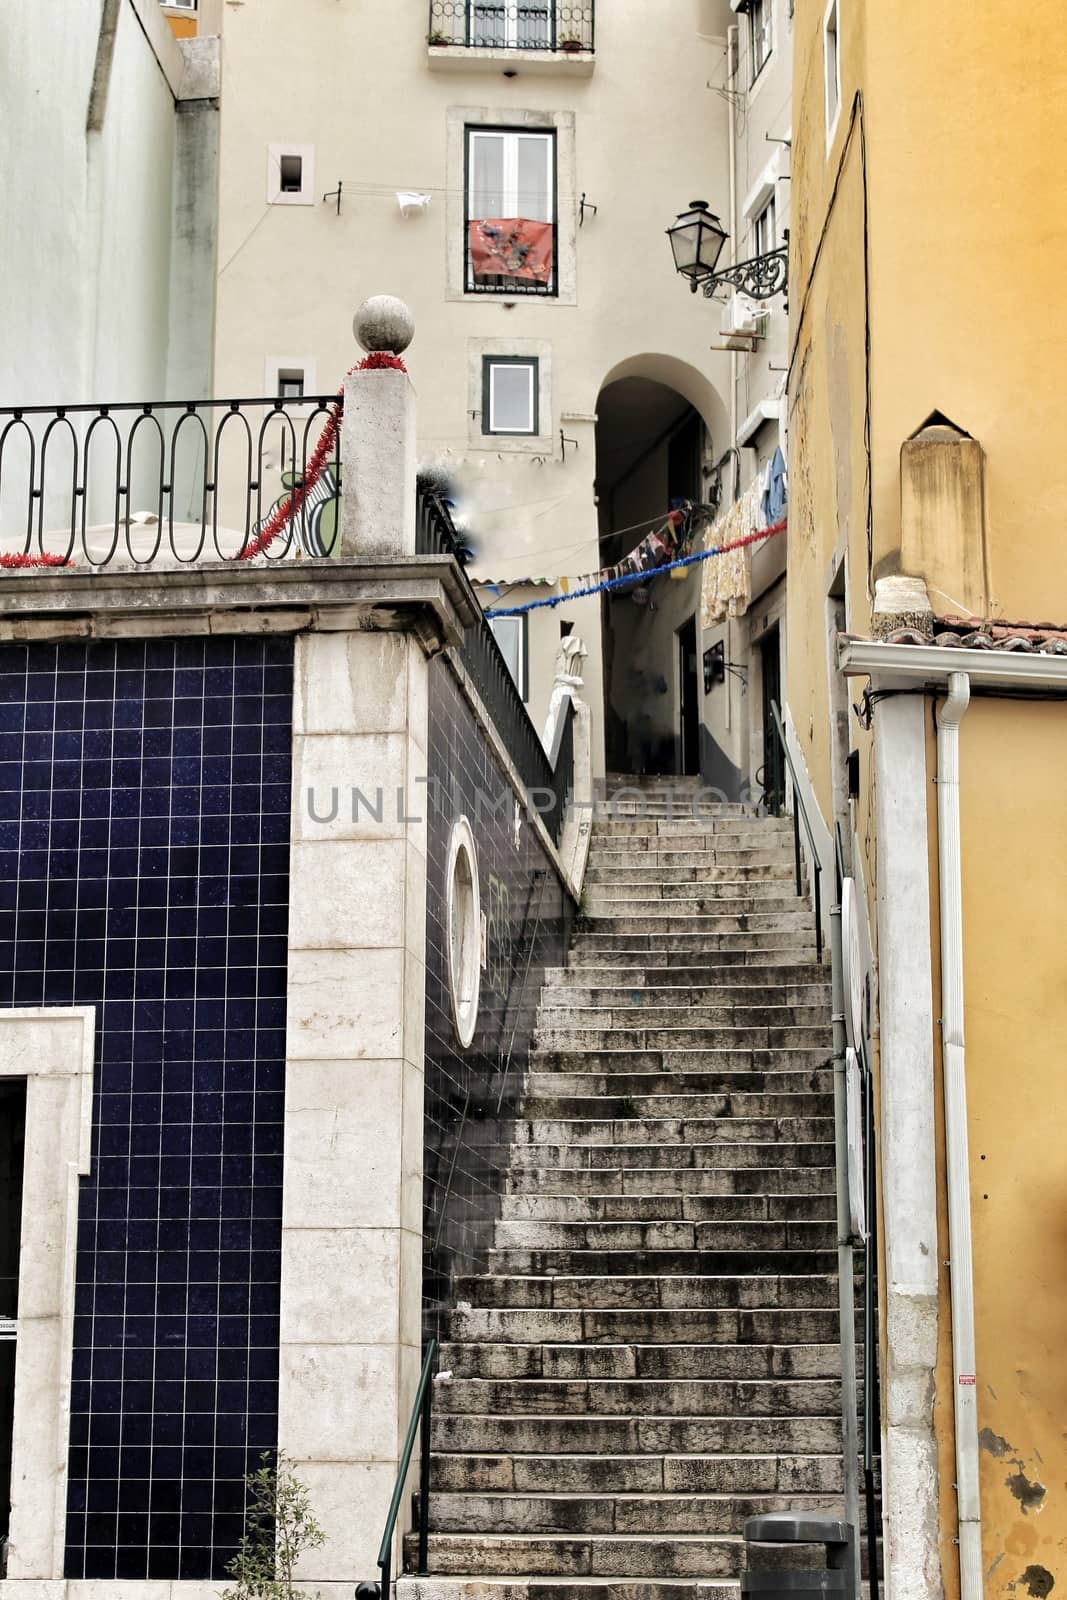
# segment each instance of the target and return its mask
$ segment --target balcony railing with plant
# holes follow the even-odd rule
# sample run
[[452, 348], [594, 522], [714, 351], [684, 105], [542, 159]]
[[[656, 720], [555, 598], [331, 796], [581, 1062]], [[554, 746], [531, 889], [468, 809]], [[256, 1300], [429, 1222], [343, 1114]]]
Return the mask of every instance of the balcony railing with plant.
[[595, 0], [578, 3], [554, 3], [550, 0], [500, 0], [496, 3], [481, 3], [477, 0], [430, 0], [428, 41], [431, 47], [453, 47], [494, 50], [530, 50], [589, 56], [595, 49]]

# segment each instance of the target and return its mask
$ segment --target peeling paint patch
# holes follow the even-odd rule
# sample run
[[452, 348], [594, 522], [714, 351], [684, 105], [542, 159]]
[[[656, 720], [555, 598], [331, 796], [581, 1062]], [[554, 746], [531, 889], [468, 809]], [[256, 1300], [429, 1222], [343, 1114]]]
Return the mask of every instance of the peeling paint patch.
[[1010, 1491], [1019, 1502], [1025, 1514], [1037, 1510], [1041, 1505], [1047, 1492], [1043, 1484], [1027, 1479], [1021, 1468], [1021, 1463], [1015, 1462], [1020, 1469], [1005, 1480]]
[[1051, 1573], [1043, 1567], [1038, 1565], [1030, 1565], [1021, 1575], [1019, 1582], [1026, 1585], [1026, 1592], [1033, 1597], [1044, 1597], [1050, 1594], [1055, 1585], [1055, 1581]]
[[1003, 1437], [998, 1435], [991, 1429], [987, 1427], [981, 1429], [978, 1436], [980, 1447], [986, 1450], [995, 1457], [1000, 1458], [1007, 1456], [1012, 1453], [1012, 1447]]

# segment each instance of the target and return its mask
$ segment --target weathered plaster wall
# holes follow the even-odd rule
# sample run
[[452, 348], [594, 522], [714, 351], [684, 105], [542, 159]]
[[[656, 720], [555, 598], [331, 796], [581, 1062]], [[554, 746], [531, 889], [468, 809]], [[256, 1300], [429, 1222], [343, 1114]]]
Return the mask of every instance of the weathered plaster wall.
[[988, 1599], [1049, 1594], [1042, 1570], [1060, 1587], [1067, 1583], [1067, 1374], [1062, 1357], [1067, 1278], [1064, 1233], [1067, 1214], [1067, 1177], [1057, 1135], [1067, 1119], [1067, 1097], [1058, 1045], [1067, 1023], [1062, 954], [1067, 938], [1061, 871], [1067, 835], [1059, 808], [1039, 803], [1065, 779], [1056, 743], [1062, 736], [1063, 706], [974, 701], [960, 730], [967, 1066], [984, 1558]]

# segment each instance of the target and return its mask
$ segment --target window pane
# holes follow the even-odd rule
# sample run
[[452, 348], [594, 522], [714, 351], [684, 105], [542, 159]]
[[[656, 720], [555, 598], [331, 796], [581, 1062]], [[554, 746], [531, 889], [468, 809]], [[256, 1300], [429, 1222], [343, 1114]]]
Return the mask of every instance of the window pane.
[[522, 135], [517, 138], [517, 160], [518, 190], [516, 215], [530, 220], [552, 221], [552, 202], [550, 168], [552, 145], [551, 137], [543, 135]]
[[478, 47], [503, 46], [507, 44], [506, 27], [506, 12], [503, 4], [483, 3], [472, 3], [470, 7], [470, 45]]
[[504, 181], [505, 135], [476, 133], [471, 135], [470, 154], [469, 217], [474, 218], [499, 218], [511, 215], [504, 209]]
[[518, 9], [516, 42], [519, 47], [530, 48], [546, 48], [550, 43], [550, 21], [549, 0], [523, 0]]
[[492, 365], [490, 372], [490, 428], [495, 432], [533, 433], [534, 429], [533, 404], [533, 366], [525, 364], [501, 363]]
[[503, 617], [490, 620], [490, 624], [509, 671], [521, 695], [522, 692], [522, 668], [521, 653], [522, 631], [522, 617]]

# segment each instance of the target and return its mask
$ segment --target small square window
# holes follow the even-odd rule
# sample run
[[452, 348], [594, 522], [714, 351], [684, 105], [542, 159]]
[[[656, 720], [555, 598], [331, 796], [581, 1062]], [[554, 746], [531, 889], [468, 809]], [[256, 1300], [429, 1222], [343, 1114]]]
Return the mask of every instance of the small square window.
[[486, 434], [537, 435], [539, 431], [539, 364], [536, 358], [486, 356], [483, 361], [482, 431]]
[[267, 146], [267, 204], [298, 205], [310, 205], [314, 203], [314, 149], [313, 145], [271, 144]]
[[303, 368], [280, 368], [278, 372], [278, 395], [283, 398], [297, 398], [302, 397], [305, 391], [305, 380]]
[[523, 701], [527, 701], [529, 693], [527, 675], [527, 616], [489, 618], [489, 624], [510, 673]]

